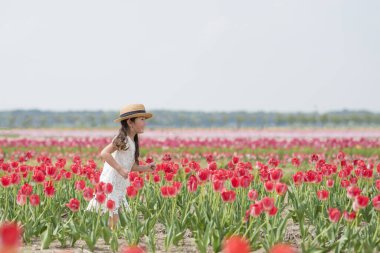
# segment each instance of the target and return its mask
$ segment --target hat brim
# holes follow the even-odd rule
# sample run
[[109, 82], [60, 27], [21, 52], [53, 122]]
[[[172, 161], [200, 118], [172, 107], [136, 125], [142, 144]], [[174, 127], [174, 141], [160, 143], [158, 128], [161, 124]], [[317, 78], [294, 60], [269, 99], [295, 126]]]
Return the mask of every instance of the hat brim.
[[120, 117], [114, 120], [114, 122], [119, 122], [125, 119], [137, 117], [145, 117], [147, 119], [152, 117], [154, 115], [151, 113], [135, 113], [137, 114], [128, 115], [130, 116]]

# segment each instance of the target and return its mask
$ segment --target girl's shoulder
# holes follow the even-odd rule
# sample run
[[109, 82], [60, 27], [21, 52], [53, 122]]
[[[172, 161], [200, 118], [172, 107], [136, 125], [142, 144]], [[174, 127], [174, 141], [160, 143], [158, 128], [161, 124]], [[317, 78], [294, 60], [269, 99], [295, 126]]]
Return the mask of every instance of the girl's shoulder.
[[[113, 152], [118, 153], [130, 152], [131, 151], [130, 147], [132, 146], [132, 148], [134, 148], [133, 145], [130, 145], [129, 138], [127, 135], [124, 141], [126, 143], [125, 150], [120, 150], [118, 149]], [[119, 136], [117, 135], [112, 138], [112, 142], [111, 143], [115, 142], [113, 141]]]
[[[115, 136], [113, 137], [111, 142], [115, 142], [114, 141], [118, 136], [118, 134], [115, 134], [117, 135], [113, 135]], [[125, 141], [127, 143], [128, 143], [128, 139], [126, 136]]]

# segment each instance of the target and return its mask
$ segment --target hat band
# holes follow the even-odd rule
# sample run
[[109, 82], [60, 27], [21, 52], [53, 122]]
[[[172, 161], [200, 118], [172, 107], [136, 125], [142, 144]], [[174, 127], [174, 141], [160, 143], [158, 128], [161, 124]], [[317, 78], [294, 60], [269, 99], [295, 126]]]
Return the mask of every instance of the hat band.
[[123, 117], [128, 116], [133, 114], [142, 113], [146, 113], [146, 111], [144, 110], [135, 110], [137, 111], [132, 111], [125, 113], [121, 114], [120, 117]]

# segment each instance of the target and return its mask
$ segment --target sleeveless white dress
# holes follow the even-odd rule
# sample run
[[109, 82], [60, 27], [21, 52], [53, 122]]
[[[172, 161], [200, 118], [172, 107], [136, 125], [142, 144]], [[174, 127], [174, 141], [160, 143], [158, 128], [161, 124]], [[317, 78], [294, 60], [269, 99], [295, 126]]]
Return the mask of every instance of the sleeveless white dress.
[[[95, 209], [97, 211], [100, 205], [104, 214], [107, 210], [106, 205], [108, 199], [112, 199], [115, 203], [115, 209], [110, 214], [111, 217], [114, 214], [118, 214], [119, 206], [120, 208], [122, 203], [128, 211], [130, 209], [129, 205], [126, 199], [126, 189], [130, 184], [129, 179], [125, 179], [112, 167], [106, 162], [104, 162], [104, 166], [99, 180], [101, 182], [110, 183], [113, 185], [113, 189], [112, 193], [108, 194], [105, 202], [101, 205], [98, 203], [94, 195], [93, 199], [91, 199], [86, 209], [90, 211]], [[117, 162], [129, 171], [130, 171], [135, 161], [135, 144], [133, 140], [127, 135], [126, 141], [129, 146], [128, 150], [116, 150], [111, 154]], [[113, 139], [117, 138], [115, 136]]]

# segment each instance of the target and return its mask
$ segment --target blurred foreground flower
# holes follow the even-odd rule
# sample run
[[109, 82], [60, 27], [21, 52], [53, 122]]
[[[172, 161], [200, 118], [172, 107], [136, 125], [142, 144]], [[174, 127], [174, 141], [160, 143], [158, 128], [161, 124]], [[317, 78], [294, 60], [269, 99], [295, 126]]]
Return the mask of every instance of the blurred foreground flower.
[[223, 253], [249, 253], [250, 251], [250, 246], [248, 241], [243, 237], [237, 235], [233, 235], [224, 241], [223, 248]]
[[281, 243], [274, 245], [269, 251], [269, 253], [297, 253], [298, 251], [290, 245], [288, 244]]
[[5, 222], [0, 225], [0, 252], [3, 253], [14, 253], [19, 252], [19, 250], [21, 246], [21, 239], [22, 229], [17, 223], [13, 222]]
[[124, 246], [121, 248], [120, 253], [144, 253], [147, 251], [142, 247], [140, 247], [136, 245], [132, 246]]

